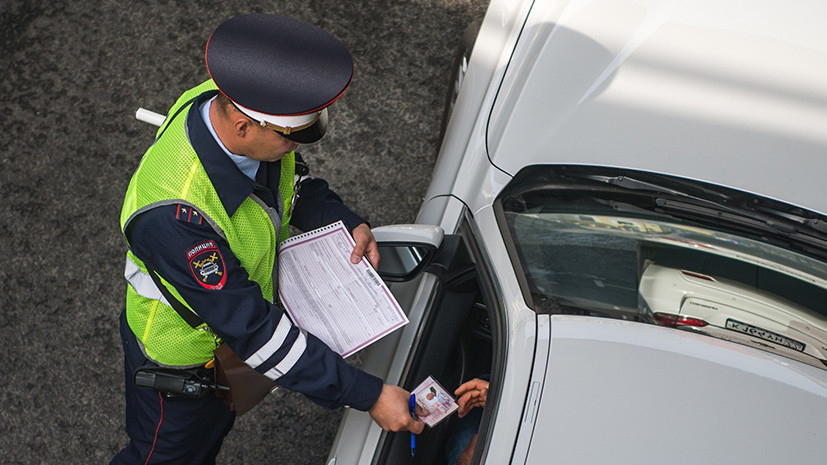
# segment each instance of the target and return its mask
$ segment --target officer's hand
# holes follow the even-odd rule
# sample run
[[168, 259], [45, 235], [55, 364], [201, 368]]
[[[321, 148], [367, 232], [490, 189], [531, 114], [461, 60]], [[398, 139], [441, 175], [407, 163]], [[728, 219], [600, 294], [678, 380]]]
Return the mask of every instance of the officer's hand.
[[375, 238], [369, 227], [366, 223], [363, 223], [352, 230], [352, 235], [356, 244], [351, 255], [351, 262], [356, 265], [361, 261], [362, 257], [366, 255], [371, 264], [376, 268], [380, 260], [380, 256]]
[[409, 409], [410, 393], [401, 387], [385, 384], [378, 399], [374, 405], [368, 412], [373, 419], [383, 430], [396, 432], [401, 431], [409, 431], [415, 434], [420, 434], [423, 430], [425, 425], [419, 417], [428, 416], [428, 411], [417, 405], [416, 408], [417, 419], [412, 418]]

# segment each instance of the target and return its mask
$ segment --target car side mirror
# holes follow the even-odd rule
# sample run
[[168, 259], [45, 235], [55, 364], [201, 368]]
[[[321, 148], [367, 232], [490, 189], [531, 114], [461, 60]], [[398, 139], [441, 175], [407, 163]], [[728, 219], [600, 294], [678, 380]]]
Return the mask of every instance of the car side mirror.
[[381, 258], [377, 271], [384, 281], [395, 282], [403, 282], [414, 278], [429, 264], [441, 245], [444, 237], [444, 231], [440, 226], [412, 224], [392, 225], [373, 228], [372, 231], [377, 241]]

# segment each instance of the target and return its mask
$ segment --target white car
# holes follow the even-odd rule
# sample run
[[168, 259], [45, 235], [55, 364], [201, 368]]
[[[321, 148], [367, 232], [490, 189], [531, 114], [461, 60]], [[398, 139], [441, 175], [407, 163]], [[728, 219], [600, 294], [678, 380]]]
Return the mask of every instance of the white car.
[[757, 347], [821, 367], [827, 362], [827, 319], [824, 315], [768, 292], [740, 282], [685, 270], [648, 263], [640, 279], [639, 292], [653, 319], [664, 325], [693, 331]]
[[[472, 462], [490, 464], [826, 463], [827, 452], [827, 118], [827, 3], [801, 0], [633, 1], [623, 0], [521, 1], [493, 0], [475, 38], [461, 51], [432, 184], [414, 225], [378, 227], [375, 232], [383, 247], [382, 270], [411, 323], [365, 350], [363, 368], [409, 390], [431, 375], [450, 391], [469, 378], [483, 376], [491, 381]], [[419, 435], [412, 457], [408, 433], [383, 433], [364, 412], [346, 410], [327, 465], [445, 464], [444, 448], [457, 423], [456, 415]]]

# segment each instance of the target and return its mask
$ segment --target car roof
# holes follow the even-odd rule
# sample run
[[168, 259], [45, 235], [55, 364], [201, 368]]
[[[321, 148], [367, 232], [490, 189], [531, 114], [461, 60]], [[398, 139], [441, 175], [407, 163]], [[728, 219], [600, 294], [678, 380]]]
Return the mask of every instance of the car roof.
[[558, 463], [594, 464], [615, 463], [653, 464], [658, 463], [822, 463], [827, 450], [822, 426], [827, 410], [827, 378], [822, 370], [745, 346], [668, 328], [591, 317], [554, 315], [550, 324], [550, 339], [547, 365], [531, 380], [544, 383], [532, 427], [521, 426], [519, 435], [531, 434], [530, 445], [515, 462], [531, 465], [548, 463], [550, 456]]
[[822, 24], [827, 15], [827, 3], [811, 1], [726, 1], [680, 2], [535, 2], [524, 26], [490, 112], [487, 134], [488, 155], [495, 166], [513, 175], [524, 166], [541, 163], [607, 166], [663, 173], [717, 184], [773, 198], [825, 214], [827, 207], [823, 176], [827, 169], [827, 30]]

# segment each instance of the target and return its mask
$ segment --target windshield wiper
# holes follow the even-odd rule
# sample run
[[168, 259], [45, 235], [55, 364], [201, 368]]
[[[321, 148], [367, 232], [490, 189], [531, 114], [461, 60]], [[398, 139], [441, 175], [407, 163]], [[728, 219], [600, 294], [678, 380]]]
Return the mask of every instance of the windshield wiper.
[[712, 227], [719, 223], [726, 223], [728, 229], [736, 229], [749, 233], [759, 231], [779, 241], [797, 244], [799, 248], [810, 254], [815, 254], [823, 258], [827, 257], [827, 239], [820, 235], [816, 236], [803, 231], [797, 225], [774, 220], [758, 213], [744, 210], [724, 211], [714, 207], [708, 207], [680, 201], [658, 198], [656, 204], [660, 210], [675, 212], [679, 217], [692, 216], [695, 221], [708, 222], [712, 220]]
[[626, 176], [614, 176], [592, 175], [585, 175], [584, 178], [613, 185], [627, 189], [638, 190], [644, 190], [662, 193], [666, 193], [678, 196], [688, 196], [685, 193], [668, 188], [652, 183], [639, 180]]
[[796, 223], [800, 225], [822, 234], [827, 234], [827, 222], [821, 220], [817, 218], [808, 218], [788, 211], [784, 211], [764, 205], [753, 205], [755, 209], [769, 215], [777, 216]]
[[737, 223], [769, 232], [785, 234], [793, 234], [797, 232], [798, 228], [783, 223], [777, 222], [754, 213], [721, 206], [710, 202], [704, 202], [712, 204], [712, 206], [707, 206], [663, 198], [657, 198], [654, 203], [661, 209], [666, 209], [683, 213], [688, 213], [703, 216], [701, 217], [732, 223]]
[[758, 202], [752, 202], [740, 208], [730, 206], [722, 203], [733, 200], [729, 196], [715, 191], [703, 192], [720, 198], [720, 202], [700, 197], [668, 187], [624, 175], [611, 176], [599, 175], [585, 175], [584, 178], [618, 187], [627, 190], [655, 194], [647, 196], [654, 204], [647, 202], [633, 202], [632, 209], [628, 199], [624, 202], [610, 202], [612, 208], [629, 211], [638, 208], [651, 209], [656, 212], [707, 223], [713, 226], [726, 224], [728, 228], [742, 231], [746, 233], [759, 233], [770, 236], [785, 243], [795, 243], [808, 252], [823, 257], [827, 256], [827, 223], [817, 218], [809, 218], [798, 215], [788, 210], [783, 211]]
[[[808, 218], [755, 203], [748, 208], [736, 208], [670, 188], [653, 183], [636, 179], [628, 176], [615, 176], [587, 175], [586, 178], [631, 190], [654, 192], [690, 200], [690, 203], [679, 202], [678, 210], [685, 211], [694, 211], [700, 214], [727, 219], [729, 214], [739, 219], [749, 219], [753, 226], [757, 226], [763, 229], [767, 227], [778, 232], [789, 234], [800, 231], [799, 227], [807, 228], [819, 234], [827, 234], [827, 223], [818, 219]], [[668, 208], [675, 200], [659, 198], [655, 201], [661, 206]], [[718, 193], [708, 192], [727, 201], [727, 197]], [[790, 222], [795, 223], [794, 227]]]

